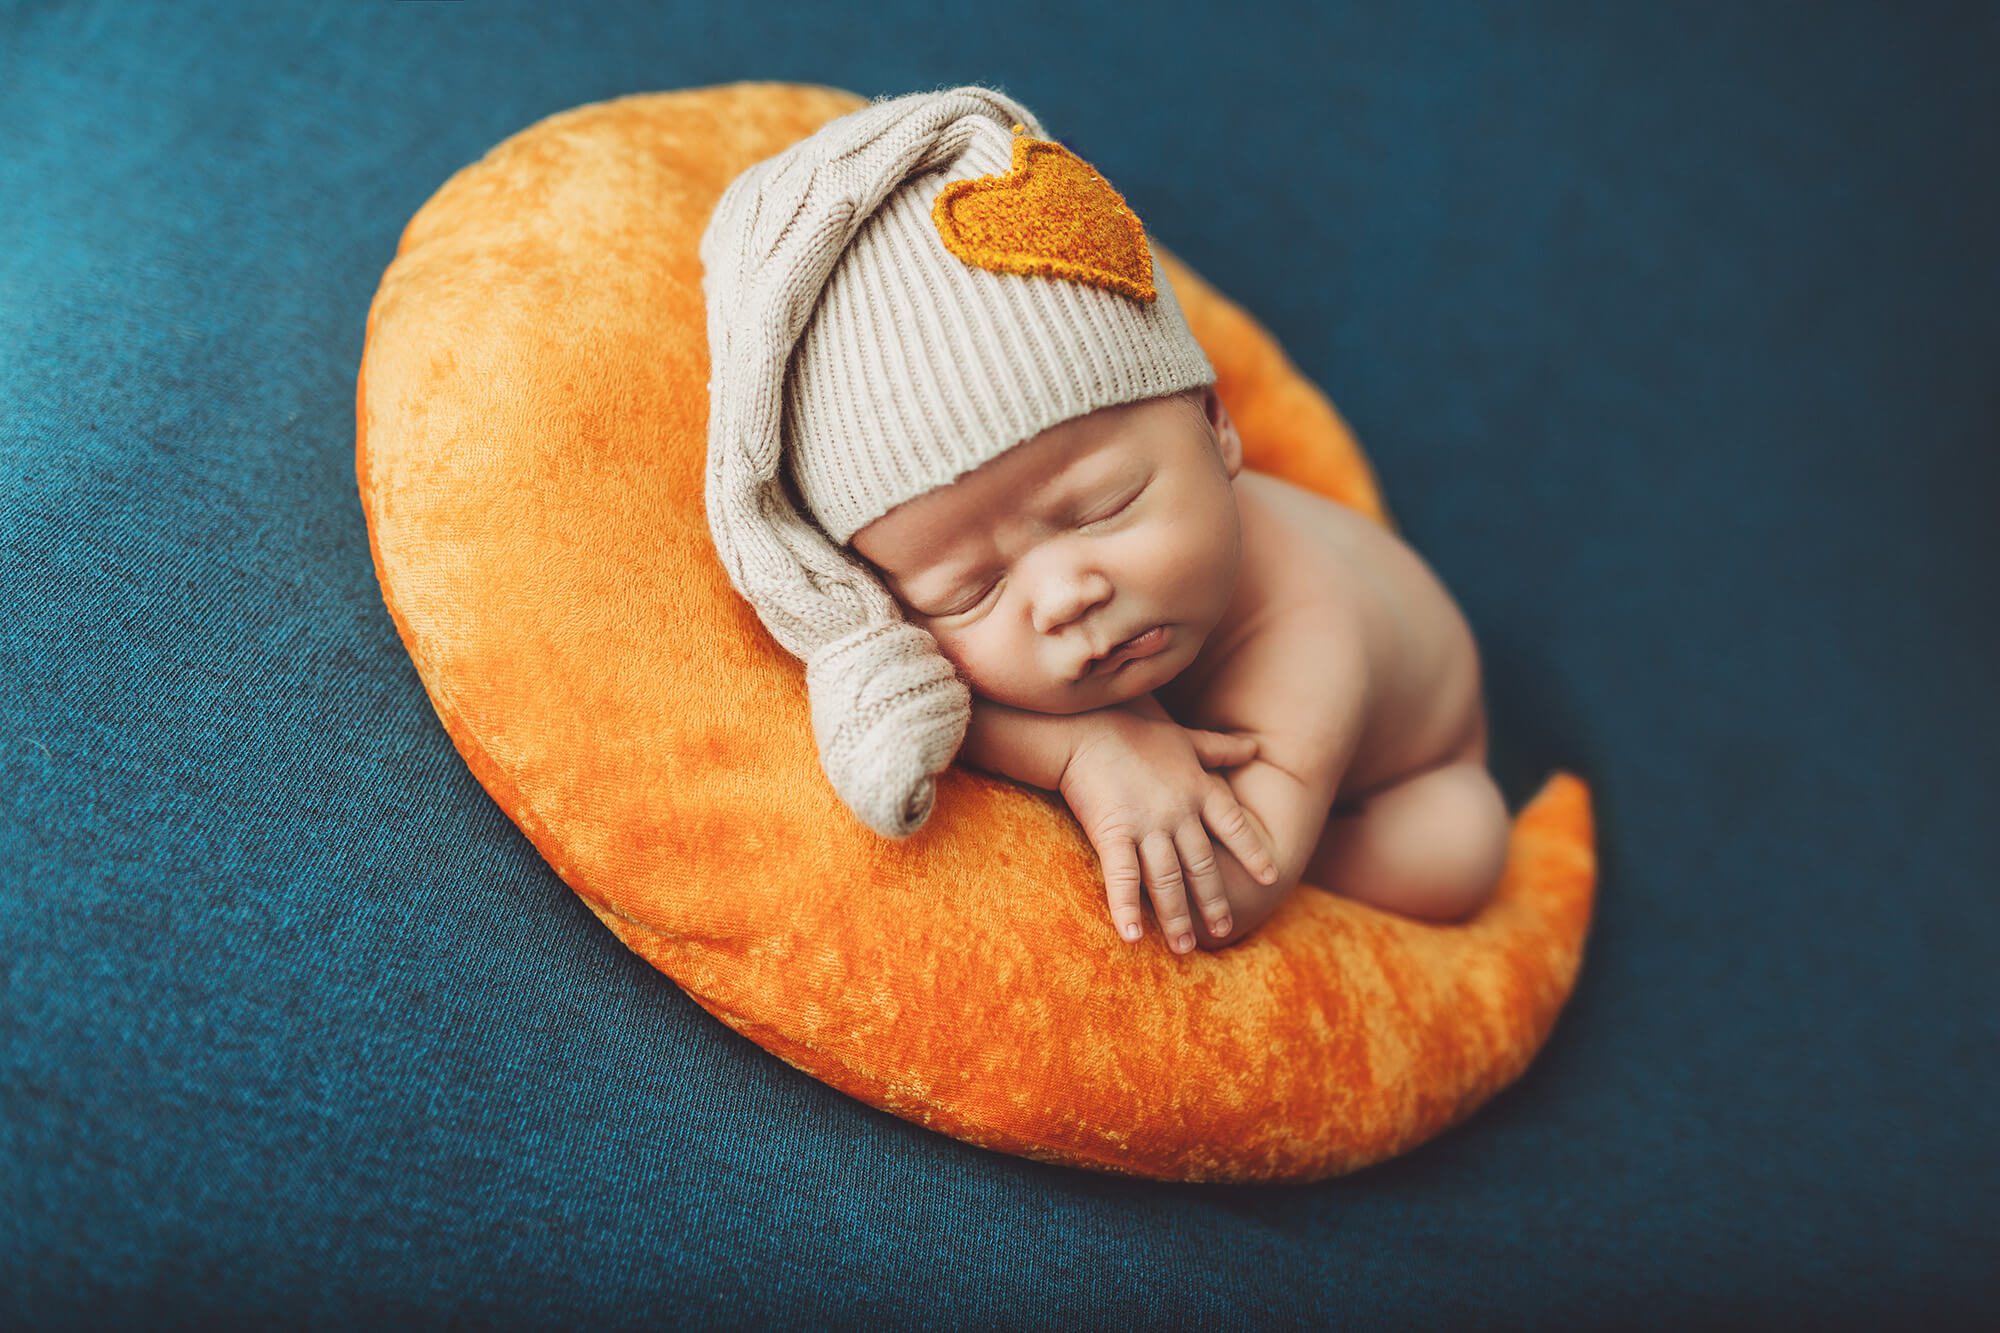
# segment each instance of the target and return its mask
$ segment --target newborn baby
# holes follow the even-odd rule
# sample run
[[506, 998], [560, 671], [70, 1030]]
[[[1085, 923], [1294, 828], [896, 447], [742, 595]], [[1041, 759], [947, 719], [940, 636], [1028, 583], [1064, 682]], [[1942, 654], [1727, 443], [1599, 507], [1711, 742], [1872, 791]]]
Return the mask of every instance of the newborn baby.
[[1302, 880], [1411, 917], [1449, 921], [1474, 911], [1495, 888], [1511, 831], [1502, 799], [1487, 774], [1479, 660], [1466, 621], [1421, 560], [1383, 527], [1335, 502], [1243, 467], [1241, 443], [1142, 221], [1110, 181], [1003, 90], [970, 85], [879, 100], [835, 119], [732, 180], [701, 242], [710, 332], [708, 515], [719, 559], [774, 638], [803, 661], [815, 745], [830, 786], [860, 821], [886, 837], [909, 836], [931, 815], [938, 773], [956, 760], [1061, 793], [1100, 855], [1114, 925], [1138, 940], [1145, 899], [1178, 952], [1246, 939]]
[[1213, 385], [1094, 410], [1051, 427], [947, 484], [902, 503], [853, 533], [850, 547], [877, 571], [911, 621], [928, 631], [975, 692], [973, 719], [959, 757], [977, 767], [1061, 793], [1099, 853], [1112, 919], [1127, 940], [1141, 937], [1142, 884], [1173, 949], [1218, 948], [1247, 938], [1301, 881], [1407, 916], [1444, 922], [1472, 914], [1496, 888], [1511, 833], [1505, 802], [1485, 769], [1487, 732], [1476, 643], [1461, 612], [1422, 559], [1384, 527], [1332, 500], [1242, 466], [1241, 441]]

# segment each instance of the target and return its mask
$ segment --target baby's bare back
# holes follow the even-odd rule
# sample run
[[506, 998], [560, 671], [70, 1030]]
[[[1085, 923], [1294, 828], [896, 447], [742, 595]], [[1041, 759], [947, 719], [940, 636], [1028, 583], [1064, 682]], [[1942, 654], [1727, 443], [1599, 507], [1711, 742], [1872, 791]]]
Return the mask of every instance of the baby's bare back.
[[[1300, 710], [1313, 717], [1337, 717], [1359, 691], [1368, 702], [1336, 789], [1335, 805], [1350, 804], [1372, 790], [1465, 752], [1485, 727], [1480, 661], [1472, 631], [1454, 600], [1421, 558], [1396, 535], [1355, 510], [1278, 478], [1243, 468], [1236, 480], [1244, 534], [1240, 634], [1216, 634], [1193, 664], [1157, 694], [1183, 725], [1256, 732], [1282, 750], [1288, 739], [1323, 748], [1333, 743], [1333, 730], [1301, 724]], [[1294, 772], [1312, 771], [1330, 760], [1324, 752], [1271, 756]]]

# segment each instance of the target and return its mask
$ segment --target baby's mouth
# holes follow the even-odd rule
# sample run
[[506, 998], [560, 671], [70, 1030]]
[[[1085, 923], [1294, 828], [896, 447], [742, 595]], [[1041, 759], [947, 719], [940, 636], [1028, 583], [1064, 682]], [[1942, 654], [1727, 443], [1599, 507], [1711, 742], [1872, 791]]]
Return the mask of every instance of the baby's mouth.
[[1157, 651], [1165, 638], [1165, 625], [1155, 625], [1112, 647], [1101, 657], [1091, 662], [1090, 671], [1109, 670], [1134, 657], [1145, 656]]

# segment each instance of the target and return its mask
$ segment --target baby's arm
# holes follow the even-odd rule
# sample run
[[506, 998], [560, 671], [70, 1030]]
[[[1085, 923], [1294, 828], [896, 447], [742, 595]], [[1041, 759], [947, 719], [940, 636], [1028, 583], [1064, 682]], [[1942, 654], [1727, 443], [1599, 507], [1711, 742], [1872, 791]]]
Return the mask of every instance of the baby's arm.
[[975, 694], [972, 703], [972, 718], [958, 756], [968, 765], [1051, 791], [1060, 790], [1061, 777], [1077, 747], [1105, 725], [1104, 709], [1069, 715], [1047, 714], [1008, 706]]
[[[1366, 720], [1368, 697], [1359, 668], [1322, 653], [1314, 661], [1324, 678], [1307, 689], [1297, 674], [1267, 662], [1223, 691], [1210, 691], [1196, 720], [1205, 726], [1228, 728], [1257, 740], [1257, 758], [1221, 775], [1274, 854], [1280, 873], [1273, 884], [1258, 883], [1242, 866], [1225, 859], [1222, 871], [1233, 915], [1233, 927], [1225, 937], [1213, 937], [1198, 914], [1193, 922], [1198, 946], [1208, 950], [1246, 940], [1302, 881], [1319, 845], [1341, 781], [1353, 757]], [[1230, 699], [1254, 699], [1259, 710], [1256, 717], [1240, 715]], [[1342, 688], [1327, 688], [1326, 679], [1345, 683]]]
[[1233, 924], [1227, 936], [1212, 936], [1200, 912], [1192, 915], [1197, 947], [1211, 950], [1239, 943], [1257, 930], [1300, 883], [1318, 843], [1333, 803], [1331, 785], [1323, 791], [1308, 786], [1277, 765], [1259, 758], [1221, 774], [1265, 844], [1271, 848], [1280, 874], [1269, 885], [1258, 881], [1235, 857], [1218, 857]]
[[1071, 715], [1048, 714], [1014, 708], [974, 694], [973, 716], [958, 756], [968, 765], [1052, 791], [1060, 790], [1061, 775], [1080, 744], [1096, 735], [1112, 712], [1122, 708], [1156, 720], [1175, 721], [1149, 692], [1127, 702]]
[[1119, 706], [1138, 712], [1143, 716], [1166, 721], [1176, 721], [1151, 692], [1140, 695]]

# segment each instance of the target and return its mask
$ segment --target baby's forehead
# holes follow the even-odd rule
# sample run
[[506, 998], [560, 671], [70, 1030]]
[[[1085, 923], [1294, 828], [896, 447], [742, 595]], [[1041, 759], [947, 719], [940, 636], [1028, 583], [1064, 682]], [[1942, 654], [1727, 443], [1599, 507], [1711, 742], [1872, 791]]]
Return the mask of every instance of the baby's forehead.
[[956, 567], [965, 548], [987, 545], [999, 529], [1033, 524], [1070, 522], [1087, 516], [1086, 511], [1148, 478], [1189, 464], [1189, 444], [1180, 438], [1182, 423], [1151, 409], [1149, 419], [1139, 421], [1129, 409], [1117, 413], [1087, 414], [1055, 424], [997, 458], [905, 503], [866, 528], [857, 543], [883, 572], [893, 572], [908, 584]]
[[1042, 450], [1039, 457], [1021, 460], [1029, 466], [963, 474], [951, 484], [962, 494], [985, 502], [968, 515], [974, 522], [1001, 513], [1031, 512], [1087, 499], [1105, 486], [1118, 484], [1144, 466], [1167, 463], [1167, 456], [1131, 433], [1101, 433], [1088, 438], [1078, 432], [1063, 440], [1063, 448]]

